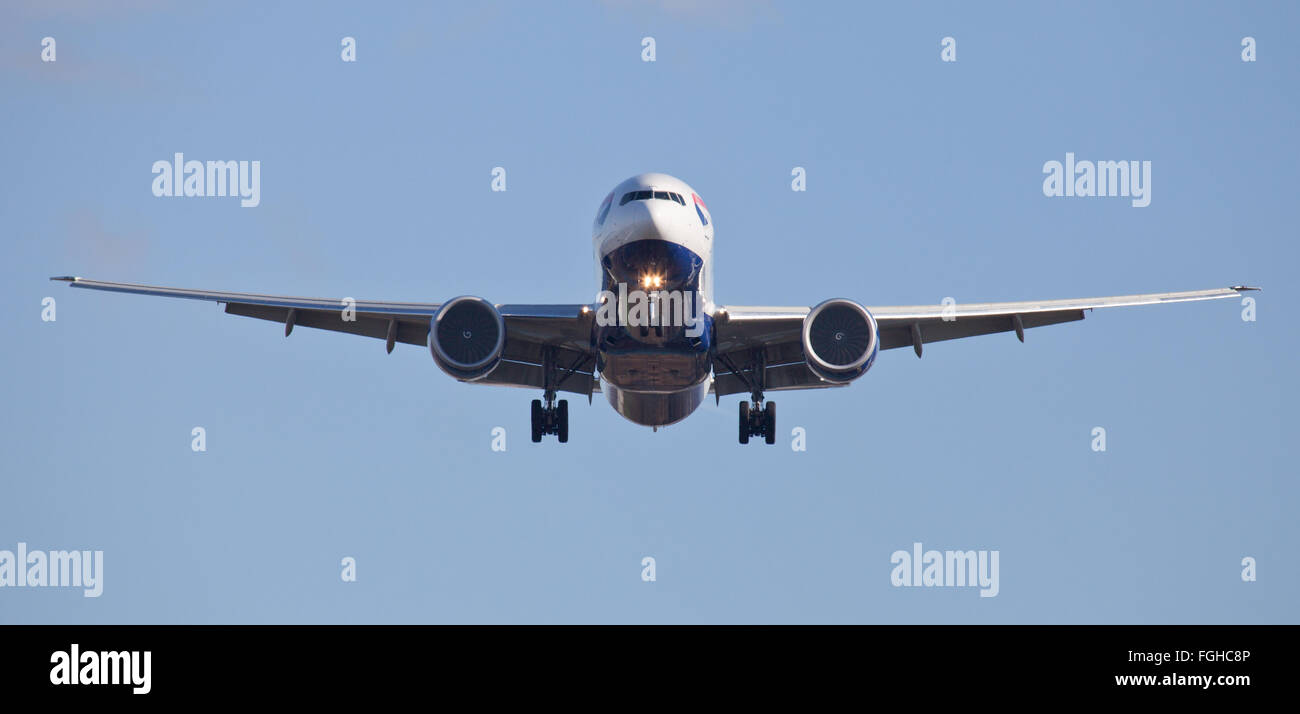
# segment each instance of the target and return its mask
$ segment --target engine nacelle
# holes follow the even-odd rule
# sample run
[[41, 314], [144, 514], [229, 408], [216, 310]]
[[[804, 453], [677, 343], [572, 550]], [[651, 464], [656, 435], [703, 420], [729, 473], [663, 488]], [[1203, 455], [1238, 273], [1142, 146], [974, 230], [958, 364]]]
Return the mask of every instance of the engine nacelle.
[[824, 301], [812, 309], [804, 319], [802, 331], [802, 346], [806, 362], [813, 373], [827, 381], [835, 383], [848, 383], [860, 377], [870, 369], [879, 350], [879, 335], [876, 321], [867, 309], [854, 301], [838, 298]]
[[444, 303], [432, 318], [429, 336], [429, 347], [434, 360], [443, 371], [461, 381], [472, 381], [484, 377], [494, 369], [501, 360], [506, 334], [504, 320], [494, 305], [479, 297], [461, 296]]

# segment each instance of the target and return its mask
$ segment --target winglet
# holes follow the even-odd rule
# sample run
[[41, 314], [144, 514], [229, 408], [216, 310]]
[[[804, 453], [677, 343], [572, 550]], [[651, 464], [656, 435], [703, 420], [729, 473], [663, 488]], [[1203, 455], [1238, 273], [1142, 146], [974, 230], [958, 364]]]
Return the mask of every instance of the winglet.
[[49, 278], [52, 281], [61, 281], [65, 282], [74, 283], [81, 280], [82, 278], [74, 276], [57, 276]]

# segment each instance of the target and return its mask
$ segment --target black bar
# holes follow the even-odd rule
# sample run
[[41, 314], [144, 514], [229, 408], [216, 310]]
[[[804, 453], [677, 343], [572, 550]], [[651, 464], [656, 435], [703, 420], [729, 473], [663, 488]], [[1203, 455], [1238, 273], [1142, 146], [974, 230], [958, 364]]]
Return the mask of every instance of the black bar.
[[[1297, 628], [1290, 626], [1059, 626], [662, 627], [226, 626], [58, 626], [0, 627], [0, 691], [39, 703], [57, 704], [70, 699], [169, 700], [179, 702], [242, 701], [265, 693], [326, 702], [374, 692], [427, 698], [433, 685], [440, 700], [461, 694], [478, 698], [565, 692], [580, 699], [602, 690], [660, 702], [698, 684], [713, 694], [760, 699], [783, 692], [850, 697], [851, 701], [884, 704], [887, 692], [920, 707], [943, 701], [997, 704], [997, 696], [1049, 695], [1058, 706], [1076, 695], [1124, 701], [1137, 699], [1178, 701], [1227, 697], [1240, 702], [1267, 695], [1293, 696]], [[135, 695], [132, 684], [72, 684], [66, 670], [57, 672], [57, 652], [70, 654], [74, 643], [80, 652], [139, 652], [135, 674], [142, 674], [143, 652], [149, 652], [149, 693]], [[1119, 685], [1116, 677], [1153, 676], [1153, 682]], [[1185, 678], [1214, 677], [1208, 688]], [[69, 681], [54, 685], [52, 675]]]

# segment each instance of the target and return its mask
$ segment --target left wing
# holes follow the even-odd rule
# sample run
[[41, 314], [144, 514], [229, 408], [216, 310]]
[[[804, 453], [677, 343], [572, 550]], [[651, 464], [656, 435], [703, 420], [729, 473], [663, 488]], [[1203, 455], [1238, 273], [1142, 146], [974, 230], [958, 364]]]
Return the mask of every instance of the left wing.
[[[1084, 319], [1085, 311], [1094, 309], [1231, 298], [1255, 287], [1237, 286], [1218, 289], [1092, 298], [969, 304], [866, 307], [877, 320], [881, 350], [911, 346], [920, 358], [923, 344], [987, 334], [1014, 331], [1023, 343], [1024, 329]], [[715, 318], [719, 359], [715, 360], [715, 395], [750, 392], [745, 362], [757, 349], [766, 363], [766, 381], [768, 390], [818, 388], [838, 385], [823, 381], [809, 370], [804, 360], [801, 339], [803, 320], [811, 308], [729, 306], [720, 308]]]
[[[299, 297], [202, 290], [107, 282], [68, 276], [50, 279], [69, 283], [71, 287], [154, 296], [200, 300], [224, 304], [225, 312], [284, 324], [286, 338], [297, 325], [384, 339], [390, 354], [397, 342], [427, 346], [430, 322], [442, 304]], [[544, 357], [548, 350], [563, 368], [559, 376], [551, 375], [557, 390], [589, 395], [599, 387], [593, 375], [595, 361], [590, 348], [592, 313], [583, 305], [496, 305], [506, 323], [506, 339], [501, 363], [489, 374], [475, 383], [544, 388], [547, 380]]]

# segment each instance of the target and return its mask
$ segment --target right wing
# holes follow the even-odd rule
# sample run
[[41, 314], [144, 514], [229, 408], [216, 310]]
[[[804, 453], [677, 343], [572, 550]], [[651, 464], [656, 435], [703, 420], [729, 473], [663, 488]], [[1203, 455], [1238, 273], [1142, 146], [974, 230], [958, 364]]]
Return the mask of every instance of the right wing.
[[[1256, 288], [1237, 286], [1217, 289], [1091, 298], [969, 304], [866, 307], [876, 320], [880, 335], [880, 350], [911, 346], [920, 358], [923, 344], [994, 333], [1015, 332], [1022, 342], [1024, 329], [1085, 319], [1085, 311], [1101, 308], [1158, 304], [1228, 298]], [[718, 395], [746, 392], [752, 376], [744, 365], [747, 356], [759, 349], [766, 363], [768, 389], [800, 389], [841, 386], [820, 380], [806, 365], [801, 342], [803, 321], [811, 308], [729, 306], [721, 308], [715, 317], [718, 358], [715, 362], [714, 392]]]
[[[297, 297], [221, 291], [210, 291], [91, 280], [78, 277], [56, 277], [51, 280], [68, 282], [71, 287], [143, 295], [201, 300], [223, 304], [225, 312], [284, 324], [286, 338], [297, 325], [383, 339], [390, 354], [397, 342], [427, 346], [431, 320], [442, 304]], [[591, 322], [594, 314], [584, 305], [497, 305], [506, 325], [506, 338], [502, 360], [492, 372], [474, 383], [543, 388], [547, 382], [544, 356], [549, 352], [562, 369], [550, 376], [557, 390], [588, 395], [600, 390], [594, 374], [595, 359], [591, 347]]]

